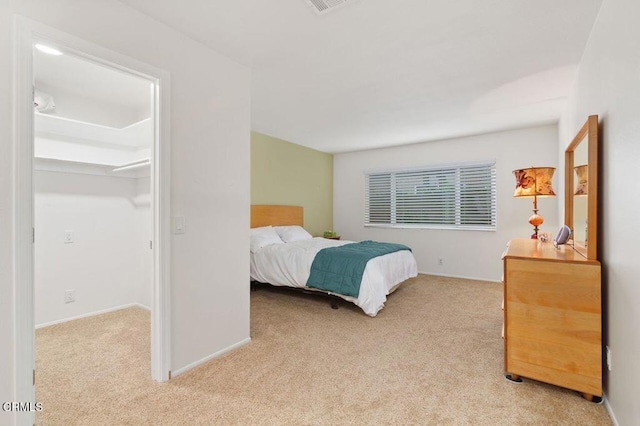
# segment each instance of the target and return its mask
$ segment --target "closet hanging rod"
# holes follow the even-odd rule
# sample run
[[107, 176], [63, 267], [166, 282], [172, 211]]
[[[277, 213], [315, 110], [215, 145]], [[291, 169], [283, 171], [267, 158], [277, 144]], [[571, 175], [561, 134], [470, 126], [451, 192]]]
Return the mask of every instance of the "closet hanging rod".
[[115, 172], [125, 170], [141, 167], [148, 165], [150, 165], [150, 160], [151, 159], [147, 158], [145, 159], [139, 160], [129, 163], [117, 167], [112, 169], [111, 172]]

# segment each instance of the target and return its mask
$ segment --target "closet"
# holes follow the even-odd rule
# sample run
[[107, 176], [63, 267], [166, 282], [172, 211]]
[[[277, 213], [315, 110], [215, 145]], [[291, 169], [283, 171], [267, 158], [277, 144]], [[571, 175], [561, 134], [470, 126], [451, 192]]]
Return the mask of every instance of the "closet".
[[34, 167], [35, 236], [35, 327], [40, 327], [131, 306], [149, 307], [151, 303], [152, 283], [152, 211], [150, 207], [150, 165], [153, 124], [150, 117], [122, 127], [115, 127], [72, 119], [58, 115], [35, 112]]

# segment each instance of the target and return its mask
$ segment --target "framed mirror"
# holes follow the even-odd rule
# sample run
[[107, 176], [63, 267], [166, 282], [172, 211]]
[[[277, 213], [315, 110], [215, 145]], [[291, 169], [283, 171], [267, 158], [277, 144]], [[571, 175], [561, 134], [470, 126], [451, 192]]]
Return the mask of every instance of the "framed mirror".
[[574, 249], [588, 259], [597, 261], [598, 225], [598, 167], [599, 163], [598, 156], [598, 116], [594, 115], [589, 117], [566, 150], [565, 155], [565, 204], [564, 219], [565, 223], [571, 230]]

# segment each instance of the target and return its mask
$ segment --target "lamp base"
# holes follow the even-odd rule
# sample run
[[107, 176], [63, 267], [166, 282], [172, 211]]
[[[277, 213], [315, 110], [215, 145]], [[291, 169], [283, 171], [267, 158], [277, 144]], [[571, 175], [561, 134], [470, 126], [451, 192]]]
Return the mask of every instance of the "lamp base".
[[534, 225], [534, 232], [531, 236], [530, 238], [533, 239], [538, 239], [538, 233], [539, 229], [538, 226], [542, 224], [544, 221], [543, 217], [537, 214], [537, 209], [534, 209], [534, 214], [529, 218], [529, 222], [533, 227]]

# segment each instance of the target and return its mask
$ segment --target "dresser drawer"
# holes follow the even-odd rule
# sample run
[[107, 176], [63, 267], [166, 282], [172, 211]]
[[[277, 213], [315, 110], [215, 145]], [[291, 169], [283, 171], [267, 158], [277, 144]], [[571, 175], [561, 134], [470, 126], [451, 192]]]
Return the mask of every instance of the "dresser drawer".
[[601, 282], [599, 263], [567, 261], [555, 258], [510, 256], [508, 250], [503, 260], [504, 264], [503, 306], [504, 314], [503, 334], [505, 349], [505, 372], [515, 376], [522, 376], [579, 391], [589, 395], [602, 395]]

